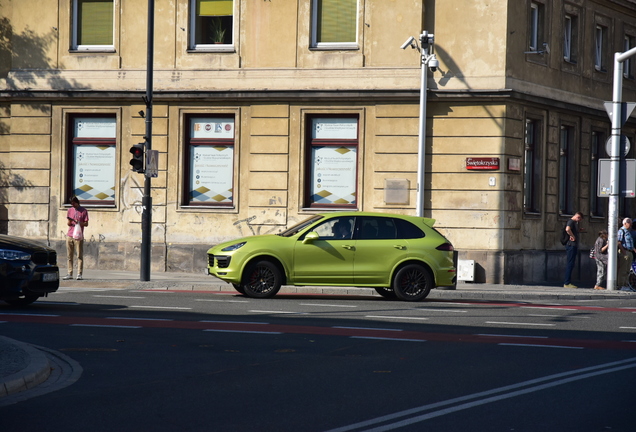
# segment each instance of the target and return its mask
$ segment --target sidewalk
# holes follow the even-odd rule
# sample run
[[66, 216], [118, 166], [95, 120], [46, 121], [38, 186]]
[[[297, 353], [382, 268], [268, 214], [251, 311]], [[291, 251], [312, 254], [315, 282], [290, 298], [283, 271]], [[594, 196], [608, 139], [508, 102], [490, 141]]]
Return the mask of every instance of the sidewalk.
[[[140, 281], [140, 272], [126, 271], [96, 270], [85, 269], [82, 281], [72, 280], [60, 281], [60, 289], [67, 288], [139, 289], [168, 290], [211, 291], [234, 293], [238, 294], [231, 285], [211, 276], [202, 273], [151, 272], [149, 281]], [[432, 299], [496, 300], [519, 301], [537, 300], [542, 301], [608, 299], [636, 299], [636, 293], [594, 290], [590, 288], [571, 289], [560, 286], [544, 286], [485, 284], [459, 282], [455, 290], [433, 289], [427, 298]], [[51, 367], [47, 358], [41, 351], [25, 343], [0, 336], [0, 398], [37, 386], [48, 378]], [[378, 295], [371, 288], [325, 287], [294, 287], [286, 286], [281, 289], [280, 294], [367, 295]]]

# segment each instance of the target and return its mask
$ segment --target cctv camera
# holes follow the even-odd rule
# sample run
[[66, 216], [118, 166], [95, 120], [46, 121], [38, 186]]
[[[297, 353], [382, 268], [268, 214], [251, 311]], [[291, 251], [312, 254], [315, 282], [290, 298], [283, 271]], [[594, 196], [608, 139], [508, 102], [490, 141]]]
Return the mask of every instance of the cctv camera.
[[429, 60], [428, 65], [429, 67], [432, 72], [436, 72], [439, 66], [439, 62], [436, 57], [433, 57]]
[[402, 44], [401, 49], [405, 49], [410, 46], [413, 47], [413, 43], [415, 42], [415, 38], [411, 36]]

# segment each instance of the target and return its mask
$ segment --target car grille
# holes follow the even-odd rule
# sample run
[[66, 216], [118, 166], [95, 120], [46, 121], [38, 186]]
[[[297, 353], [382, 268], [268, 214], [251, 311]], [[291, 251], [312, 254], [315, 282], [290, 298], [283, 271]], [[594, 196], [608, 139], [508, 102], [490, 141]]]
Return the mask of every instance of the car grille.
[[215, 256], [216, 262], [218, 268], [228, 268], [230, 264], [231, 258], [232, 257], [226, 256]]
[[57, 253], [54, 251], [46, 252], [48, 251], [39, 251], [32, 254], [32, 261], [37, 265], [57, 265]]

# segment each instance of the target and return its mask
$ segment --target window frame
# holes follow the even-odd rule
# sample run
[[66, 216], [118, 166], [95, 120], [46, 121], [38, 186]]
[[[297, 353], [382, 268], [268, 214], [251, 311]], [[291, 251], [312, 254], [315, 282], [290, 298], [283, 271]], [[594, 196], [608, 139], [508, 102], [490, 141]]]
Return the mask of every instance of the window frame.
[[541, 118], [528, 116], [525, 121], [524, 140], [524, 153], [523, 200], [524, 212], [527, 214], [541, 214], [542, 209], [543, 166], [543, 121]]
[[[113, 176], [114, 181], [113, 186], [113, 195], [112, 199], [106, 200], [89, 200], [78, 196], [83, 205], [97, 207], [116, 207], [118, 184], [117, 178], [118, 172], [118, 137], [119, 119], [117, 114], [113, 113], [89, 113], [73, 112], [67, 114], [65, 118], [67, 131], [65, 147], [66, 155], [65, 171], [66, 185], [64, 189], [64, 202], [70, 205], [70, 201], [72, 197], [77, 195], [75, 188], [75, 176], [78, 164], [75, 157], [76, 146], [85, 145], [110, 146], [114, 147], [114, 153], [112, 164], [114, 169]], [[75, 137], [75, 120], [79, 118], [110, 119], [114, 119], [115, 123], [115, 137]]]
[[232, 29], [230, 43], [216, 43], [206, 44], [202, 43], [198, 44], [196, 41], [197, 33], [197, 28], [196, 24], [197, 20], [196, 8], [198, 0], [189, 0], [189, 17], [188, 24], [189, 28], [188, 41], [188, 52], [235, 52], [237, 29], [237, 12], [238, 4], [237, 0], [232, 0]]
[[71, 51], [92, 52], [115, 52], [116, 40], [116, 32], [117, 16], [116, 12], [118, 7], [118, 0], [103, 0], [106, 1], [112, 1], [113, 8], [112, 23], [112, 44], [106, 45], [82, 45], [78, 43], [80, 26], [79, 17], [79, 3], [84, 0], [72, 0], [71, 11]]
[[545, 27], [545, 6], [542, 2], [533, 1], [530, 3], [529, 30], [529, 38], [528, 45], [529, 51], [534, 51], [532, 52], [540, 51], [540, 44], [544, 43], [545, 35], [544, 31]]
[[[623, 64], [623, 74], [624, 78], [629, 79], [634, 79], [634, 58], [630, 56]], [[623, 40], [623, 52], [625, 52], [635, 47], [636, 47], [636, 36], [629, 33], [625, 33]]]
[[567, 12], [564, 17], [564, 34], [563, 57], [565, 62], [573, 64], [577, 64], [578, 60], [579, 32], [579, 18], [577, 14], [569, 12]]
[[594, 66], [596, 71], [605, 71], [605, 63], [604, 58], [605, 52], [604, 47], [606, 38], [606, 28], [602, 25], [597, 23], [595, 25], [594, 38], [595, 36], [594, 45]]
[[343, 42], [322, 42], [318, 41], [318, 11], [319, 3], [323, 0], [312, 0], [311, 5], [311, 30], [310, 34], [311, 38], [310, 45], [310, 49], [315, 50], [357, 50], [360, 48], [359, 35], [360, 26], [359, 19], [361, 5], [360, 4], [360, 0], [355, 0], [356, 4], [355, 21], [355, 41]]
[[[194, 208], [233, 209], [237, 207], [236, 190], [237, 180], [236, 176], [237, 170], [237, 130], [236, 126], [237, 118], [236, 114], [232, 113], [216, 113], [206, 112], [204, 113], [188, 113], [184, 115], [184, 135], [183, 158], [183, 169], [181, 207], [184, 208]], [[195, 201], [191, 199], [191, 184], [193, 172], [192, 161], [192, 149], [194, 145], [215, 146], [232, 146], [231, 176], [232, 198], [230, 202], [206, 202]], [[192, 122], [194, 118], [199, 119], [229, 119], [233, 120], [233, 138], [194, 138], [191, 136], [192, 126]]]
[[598, 196], [598, 186], [599, 164], [599, 160], [606, 157], [604, 150], [607, 132], [599, 129], [594, 129], [591, 131], [590, 154], [590, 213], [592, 217], [604, 218], [605, 214], [605, 202], [600, 200]]
[[[360, 150], [361, 144], [360, 133], [361, 115], [344, 113], [340, 114], [331, 114], [309, 113], [305, 115], [305, 133], [304, 164], [305, 168], [304, 177], [304, 195], [301, 200], [303, 209], [327, 209], [331, 210], [348, 209], [357, 209], [360, 204], [360, 195], [359, 190], [360, 172], [359, 168], [360, 162]], [[356, 147], [356, 152], [354, 190], [355, 198], [354, 202], [349, 204], [340, 204], [318, 203], [312, 200], [313, 195], [312, 180], [314, 169], [314, 162], [313, 152], [314, 148], [319, 146], [336, 147]], [[348, 119], [356, 119], [356, 139], [316, 139], [312, 137], [313, 127], [313, 120], [319, 118]]]
[[559, 136], [559, 214], [563, 216], [568, 215], [573, 215], [576, 210], [577, 201], [576, 192], [577, 177], [576, 166], [577, 157], [574, 144], [576, 141], [576, 128], [573, 124], [567, 123], [562, 123], [560, 127]]

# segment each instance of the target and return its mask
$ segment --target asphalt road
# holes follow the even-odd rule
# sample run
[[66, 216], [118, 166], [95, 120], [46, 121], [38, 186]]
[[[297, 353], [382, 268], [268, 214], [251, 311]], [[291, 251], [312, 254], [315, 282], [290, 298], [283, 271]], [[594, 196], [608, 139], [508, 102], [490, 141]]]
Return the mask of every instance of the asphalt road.
[[552, 303], [454, 300], [407, 303], [363, 296], [281, 295], [269, 300], [249, 299], [235, 294], [212, 292], [180, 292], [65, 288], [25, 310], [0, 306], [0, 334], [61, 353], [81, 365], [81, 377], [70, 385], [42, 394], [37, 388], [20, 394], [20, 398], [0, 407], [0, 430], [182, 431], [424, 431], [635, 431], [632, 403], [636, 394], [636, 300], [609, 299]]

